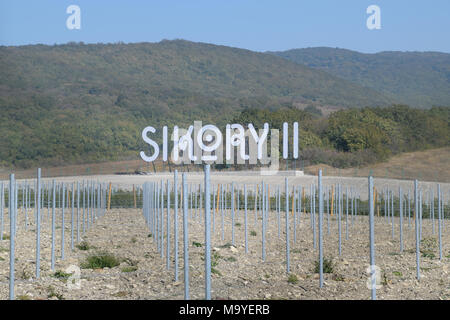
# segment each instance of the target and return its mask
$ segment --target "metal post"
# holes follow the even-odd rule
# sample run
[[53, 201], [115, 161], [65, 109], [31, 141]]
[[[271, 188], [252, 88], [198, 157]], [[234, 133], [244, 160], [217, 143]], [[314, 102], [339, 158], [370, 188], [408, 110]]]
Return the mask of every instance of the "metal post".
[[205, 218], [205, 300], [211, 300], [211, 237], [210, 230], [211, 232], [210, 217], [210, 165], [206, 163], [205, 168], [204, 187], [205, 197], [204, 201], [205, 201], [204, 207], [205, 211], [204, 210]]
[[221, 238], [223, 242], [224, 240], [224, 188], [222, 183], [221, 188]]
[[165, 181], [161, 180], [161, 197], [160, 202], [161, 200], [160, 213], [160, 218], [161, 216], [160, 223], [161, 221], [160, 234], [161, 252], [160, 251], [161, 257], [161, 258], [164, 257], [164, 182]]
[[64, 238], [65, 224], [65, 183], [62, 183], [62, 212], [61, 216], [62, 220], [61, 225], [61, 260], [64, 260], [64, 242], [65, 236]]
[[[262, 229], [261, 240], [262, 238], [262, 260], [265, 261], [265, 255], [266, 251], [265, 244], [265, 219], [264, 208], [262, 207]], [[263, 180], [262, 184], [261, 193], [262, 204], [264, 204], [264, 196], [265, 184]]]
[[184, 299], [189, 301], [189, 264], [188, 241], [188, 196], [186, 180], [186, 173], [182, 174], [183, 203], [183, 230], [184, 252]]
[[371, 292], [371, 296], [372, 300], [376, 300], [376, 282], [375, 249], [374, 226], [374, 214], [373, 191], [373, 178], [371, 175], [369, 178], [368, 203], [369, 201], [369, 234], [370, 240], [369, 238], [370, 244], [370, 272]]
[[322, 228], [323, 220], [323, 196], [322, 175], [322, 170], [319, 170], [318, 176], [319, 200], [319, 280], [319, 287], [322, 288], [323, 286], [323, 232]]
[[0, 204], [0, 240], [3, 240], [3, 236], [4, 220], [4, 185], [2, 181], [1, 183], [1, 187]]
[[[37, 209], [36, 222], [36, 278], [39, 279], [40, 277], [40, 241], [41, 219], [41, 214], [39, 205]], [[41, 188], [41, 168], [38, 168], [37, 173], [37, 195], [40, 200], [41, 194], [40, 190]]]
[[81, 183], [77, 182], [77, 243], [80, 242], [80, 222], [79, 224], [80, 216], [80, 211], [79, 213], [80, 205], [80, 184]]
[[55, 180], [53, 180], [52, 189], [53, 206], [52, 207], [52, 227], [51, 225], [52, 231], [51, 250], [51, 270], [54, 271], [55, 263], [55, 217], [56, 197], [56, 189]]
[[71, 249], [73, 252], [74, 248], [74, 208], [75, 190], [75, 184], [73, 181], [72, 186], [72, 197], [71, 201], [72, 201], [71, 207], [72, 205], [71, 216]]
[[348, 222], [349, 206], [349, 189], [347, 185], [346, 192], [346, 239], [347, 241], [349, 237], [348, 226]]
[[440, 188], [440, 184], [438, 184], [438, 215], [439, 219], [438, 223], [439, 223], [438, 227], [439, 247], [439, 258], [441, 262], [442, 260], [442, 224], [443, 214], [443, 210], [442, 201], [441, 203], [442, 197]]
[[414, 182], [414, 194], [415, 214], [415, 226], [416, 246], [416, 274], [417, 280], [420, 280], [420, 250], [419, 229], [419, 203], [418, 186], [418, 182], [417, 178]]
[[342, 251], [342, 240], [341, 233], [342, 235], [341, 228], [341, 216], [342, 210], [341, 201], [342, 193], [341, 186], [339, 183], [337, 187], [338, 189], [338, 194], [337, 196], [338, 204], [336, 207], [336, 208], [338, 211], [338, 229], [339, 237], [338, 241], [339, 247], [339, 256], [341, 255]]
[[281, 195], [280, 188], [278, 185], [277, 190], [278, 191], [277, 198], [277, 220], [278, 234], [278, 238], [280, 238], [281, 219], [280, 213], [281, 199]]
[[8, 195], [9, 201], [9, 205], [10, 227], [10, 259], [9, 292], [9, 299], [14, 301], [15, 297], [14, 289], [15, 271], [15, 233], [16, 211], [14, 206], [15, 200], [15, 177], [13, 173], [10, 176], [9, 197]]
[[244, 184], [244, 215], [245, 233], [245, 253], [248, 253], [248, 231], [247, 212], [247, 193], [246, 184]]
[[403, 250], [403, 200], [402, 202], [403, 195], [401, 187], [399, 187], [399, 215], [400, 233], [400, 251], [402, 254]]
[[232, 227], [232, 245], [235, 246], [235, 209], [234, 186], [234, 182], [232, 182], [231, 187], [231, 213], [232, 217], [231, 221]]
[[174, 250], [175, 260], [174, 264], [175, 274], [175, 281], [178, 281], [178, 172], [176, 169], [174, 172]]
[[170, 268], [170, 183], [168, 179], [167, 181], [167, 208], [166, 213], [167, 211], [166, 226], [167, 239], [166, 254], [166, 269], [169, 270]]
[[289, 194], [288, 183], [288, 179], [286, 176], [285, 181], [285, 207], [286, 213], [285, 211], [286, 231], [286, 272], [289, 273], [290, 271], [290, 258], [289, 237]]

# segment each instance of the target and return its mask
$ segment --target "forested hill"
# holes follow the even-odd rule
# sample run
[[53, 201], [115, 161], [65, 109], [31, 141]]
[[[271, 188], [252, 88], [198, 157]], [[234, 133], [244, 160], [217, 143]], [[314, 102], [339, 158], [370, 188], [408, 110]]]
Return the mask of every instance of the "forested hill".
[[271, 55], [223, 46], [178, 40], [155, 43], [119, 44], [73, 44], [49, 46], [39, 45], [12, 47], [0, 47], [0, 65], [2, 72], [0, 83], [6, 90], [22, 90], [38, 94], [49, 94], [57, 98], [69, 95], [95, 96], [123, 94], [125, 100], [135, 99], [150, 106], [173, 97], [196, 97], [201, 96], [219, 98], [242, 98], [263, 97], [288, 98], [301, 101], [342, 106], [375, 106], [393, 102], [375, 91], [353, 84], [320, 71], [290, 62]]
[[267, 108], [273, 110], [296, 103], [307, 105], [329, 105], [343, 107], [356, 107], [388, 105], [395, 101], [375, 91], [311, 68], [272, 55], [228, 47], [179, 40], [155, 43], [115, 44], [93, 44], [71, 43], [63, 45], [35, 45], [12, 47], [0, 47], [0, 166], [28, 166], [42, 163], [46, 165], [122, 158], [126, 156], [134, 156], [142, 143], [140, 136], [141, 129], [150, 124], [158, 128], [162, 123], [184, 125], [196, 119], [222, 125], [245, 108]]
[[314, 48], [295, 49], [279, 52], [268, 52], [274, 55], [285, 58], [296, 63], [318, 69], [366, 87], [371, 88], [403, 103], [417, 107], [446, 106], [450, 105], [450, 54], [437, 52], [382, 52], [374, 54], [366, 54], [344, 49], [324, 47], [316, 47]]

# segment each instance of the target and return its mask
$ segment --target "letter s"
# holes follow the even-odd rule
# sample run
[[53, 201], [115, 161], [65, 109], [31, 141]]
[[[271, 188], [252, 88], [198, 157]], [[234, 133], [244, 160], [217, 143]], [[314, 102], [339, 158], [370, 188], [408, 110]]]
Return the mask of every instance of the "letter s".
[[148, 132], [155, 133], [156, 129], [150, 126], [147, 126], [142, 132], [142, 137], [145, 142], [153, 147], [155, 150], [154, 154], [150, 157], [146, 156], [144, 151], [140, 151], [140, 155], [143, 160], [147, 162], [151, 162], [153, 161], [158, 157], [159, 153], [159, 148], [158, 144], [147, 136]]

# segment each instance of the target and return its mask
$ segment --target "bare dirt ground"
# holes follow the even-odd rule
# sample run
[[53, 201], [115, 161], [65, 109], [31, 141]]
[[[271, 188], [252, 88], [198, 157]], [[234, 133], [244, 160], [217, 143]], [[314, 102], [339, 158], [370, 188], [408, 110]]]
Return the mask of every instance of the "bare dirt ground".
[[[16, 244], [16, 299], [184, 299], [183, 264], [183, 238], [181, 217], [179, 221], [179, 281], [174, 281], [173, 223], [171, 229], [170, 269], [166, 270], [166, 258], [161, 256], [145, 223], [141, 209], [113, 209], [100, 218], [81, 238], [91, 246], [90, 250], [70, 249], [71, 218], [70, 210], [66, 210], [65, 235], [65, 260], [60, 259], [61, 220], [57, 221], [56, 238], [56, 270], [50, 271], [51, 221], [44, 208], [41, 241], [41, 279], [35, 280], [35, 239], [34, 212], [29, 212], [30, 224], [26, 232], [24, 225], [24, 212], [20, 210]], [[212, 258], [214, 270], [212, 277], [212, 299], [370, 299], [370, 291], [367, 287], [369, 256], [369, 242], [367, 217], [357, 216], [353, 222], [350, 215], [348, 227], [349, 236], [346, 240], [346, 220], [344, 214], [342, 222], [342, 256], [338, 255], [338, 221], [333, 217], [329, 218], [330, 228], [329, 234], [327, 215], [324, 220], [324, 256], [333, 260], [333, 272], [325, 274], [325, 286], [319, 289], [318, 274], [314, 272], [314, 265], [318, 258], [318, 249], [313, 248], [313, 234], [308, 213], [300, 215], [294, 242], [293, 218], [290, 214], [290, 273], [286, 273], [285, 213], [281, 214], [280, 236], [278, 232], [277, 212], [269, 212], [266, 240], [266, 261], [261, 260], [261, 221], [258, 215], [255, 221], [254, 210], [248, 212], [248, 238], [249, 252], [245, 254], [244, 241], [244, 210], [236, 215], [235, 246], [231, 246], [231, 220], [229, 211], [225, 212], [224, 229], [224, 240], [221, 239], [221, 210], [214, 215], [215, 228], [212, 232]], [[376, 217], [376, 264], [380, 269], [380, 287], [377, 291], [377, 299], [450, 299], [450, 224], [447, 220], [443, 229], [443, 258], [440, 262], [436, 234], [432, 234], [431, 221], [424, 220], [422, 233], [421, 280], [416, 280], [414, 224], [409, 225], [407, 216], [404, 221], [404, 251], [400, 254], [399, 233], [399, 220], [394, 218], [394, 238], [391, 225], [382, 217]], [[203, 218], [193, 210], [189, 225], [189, 263], [191, 299], [204, 299], [204, 235]], [[122, 260], [120, 265], [110, 269], [81, 269], [81, 289], [67, 287], [70, 280], [55, 278], [55, 271], [65, 269], [72, 265], [80, 266], [88, 255], [105, 249]], [[0, 244], [0, 299], [8, 299], [9, 257], [9, 240], [2, 240]], [[9, 231], [7, 218], [5, 225], [6, 235]]]

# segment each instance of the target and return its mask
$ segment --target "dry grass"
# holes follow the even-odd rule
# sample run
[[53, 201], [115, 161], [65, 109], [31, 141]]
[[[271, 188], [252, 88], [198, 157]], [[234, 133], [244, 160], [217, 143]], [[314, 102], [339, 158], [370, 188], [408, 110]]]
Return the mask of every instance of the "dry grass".
[[317, 174], [318, 168], [322, 169], [324, 175], [333, 176], [345, 176], [356, 177], [354, 176], [366, 177], [371, 173], [376, 177], [383, 178], [406, 179], [418, 179], [424, 181], [429, 181], [450, 182], [450, 147], [402, 154], [393, 157], [386, 162], [376, 164], [371, 166], [360, 168], [337, 169], [327, 165], [318, 165], [310, 166], [305, 168], [305, 173], [312, 174]]

